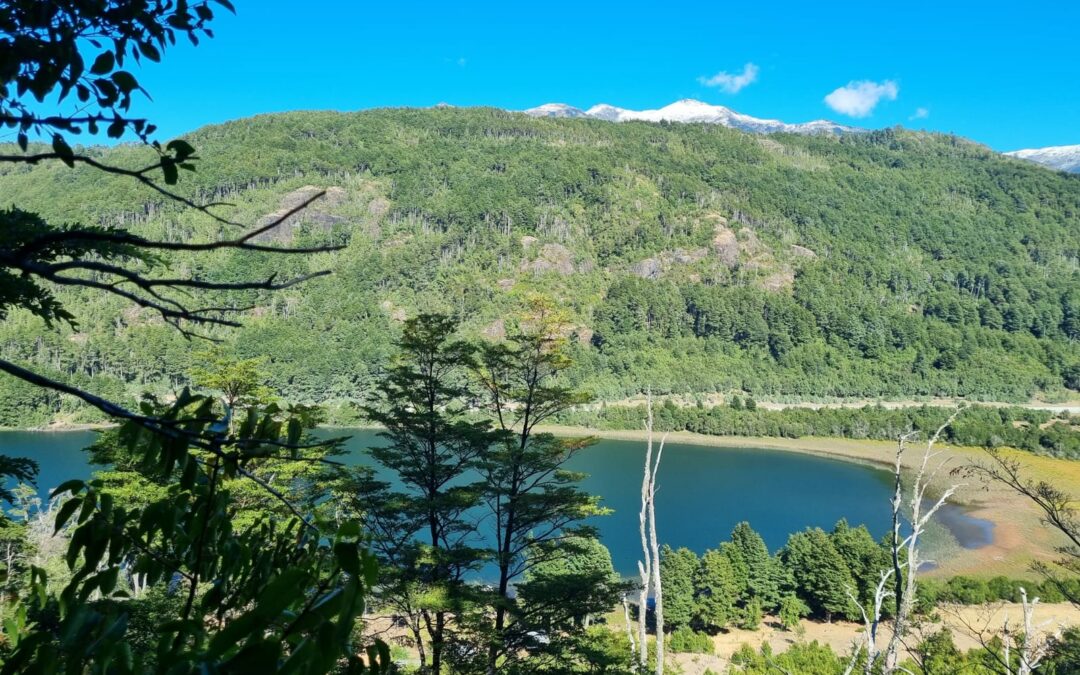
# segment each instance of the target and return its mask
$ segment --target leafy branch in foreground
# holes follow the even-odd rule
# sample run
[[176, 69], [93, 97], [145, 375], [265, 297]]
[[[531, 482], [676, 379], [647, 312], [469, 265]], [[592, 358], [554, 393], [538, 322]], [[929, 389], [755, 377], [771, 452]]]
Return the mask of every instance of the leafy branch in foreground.
[[[3, 672], [326, 672], [339, 666], [350, 672], [379, 669], [389, 660], [384, 648], [369, 647], [365, 664], [352, 642], [354, 625], [376, 576], [376, 564], [361, 546], [357, 522], [332, 523], [319, 517], [315, 472], [335, 465], [327, 456], [336, 442], [306, 442], [303, 429], [313, 418], [301, 409], [254, 403], [235, 411], [230, 398], [223, 420], [214, 411], [215, 399], [183, 391], [170, 406], [144, 401], [138, 411], [3, 359], [0, 371], [38, 387], [73, 396], [124, 424], [110, 442], [127, 471], [90, 481], [72, 480], [54, 489], [56, 533], [66, 537], [65, 573], [55, 577], [31, 564], [22, 592], [5, 606]], [[177, 184], [181, 169], [195, 171], [196, 149], [181, 139], [163, 145], [151, 139], [155, 126], [127, 114], [139, 83], [124, 67], [126, 59], [158, 61], [179, 35], [197, 44], [200, 36], [210, 37], [215, 5], [233, 10], [228, 0], [134, 2], [106, 0], [100, 2], [17, 0], [0, 4], [0, 126], [15, 130], [22, 154], [0, 154], [0, 164], [81, 163], [103, 173], [129, 177], [172, 202], [194, 209], [223, 225], [238, 225], [210, 211], [218, 203], [200, 204], [165, 187]], [[197, 328], [238, 326], [228, 315], [243, 310], [231, 302], [195, 305], [192, 294], [279, 290], [325, 273], [224, 282], [208, 278], [167, 276], [156, 271], [170, 263], [165, 253], [229, 250], [274, 253], [311, 253], [334, 250], [333, 246], [282, 248], [258, 244], [255, 240], [322, 196], [319, 192], [280, 217], [236, 237], [204, 242], [154, 240], [119, 229], [79, 224], [58, 225], [17, 206], [0, 213], [0, 320], [14, 309], [25, 309], [48, 325], [78, 322], [54, 292], [59, 286], [116, 298], [155, 313], [185, 337], [206, 337]], [[137, 136], [156, 156], [142, 168], [126, 168], [71, 149], [69, 135], [96, 134], [105, 124], [108, 137]], [[134, 649], [127, 639], [129, 620], [145, 603], [137, 596], [148, 588], [164, 597], [166, 607], [151, 626], [153, 648]], [[53, 93], [57, 108], [73, 92], [80, 105], [71, 116], [37, 112]], [[4, 459], [0, 471], [20, 479], [33, 477], [30, 462]], [[29, 145], [31, 134], [51, 138], [51, 153]]]
[[[354, 622], [363, 611], [365, 594], [376, 579], [376, 562], [362, 547], [360, 526], [356, 521], [337, 524], [319, 517], [315, 497], [297, 507], [273, 484], [278, 448], [301, 446], [300, 421], [273, 405], [248, 407], [234, 434], [213, 414], [214, 398], [183, 393], [163, 411], [147, 402], [145, 414], [172, 421], [184, 434], [172, 436], [149, 431], [135, 420], [115, 431], [113, 460], [159, 486], [159, 492], [145, 504], [122, 498], [101, 479], [69, 481], [57, 487], [50, 496], [64, 500], [56, 514], [56, 532], [64, 531], [70, 541], [64, 559], [72, 577], [57, 593], [40, 567], [30, 569], [30, 589], [5, 631], [12, 645], [1, 672], [66, 672], [109, 667], [110, 672], [196, 672], [207, 668], [224, 672], [250, 672], [261, 669], [311, 673], [326, 672], [342, 663], [357, 673], [365, 669], [352, 644]], [[162, 618], [152, 654], [131, 652], [126, 635], [134, 588], [161, 587], [177, 599], [175, 613]], [[243, 481], [253, 481], [280, 501], [252, 509], [239, 502]], [[389, 656], [373, 650], [367, 662], [377, 669]], [[58, 615], [58, 626], [46, 619]], [[287, 461], [301, 453], [293, 449]]]
[[149, 275], [147, 270], [165, 263], [158, 251], [182, 250], [209, 251], [224, 249], [297, 253], [307, 253], [337, 250], [335, 246], [300, 249], [283, 249], [250, 243], [253, 238], [279, 225], [323, 195], [321, 191], [282, 216], [237, 238], [204, 243], [188, 243], [157, 241], [100, 227], [72, 226], [52, 226], [34, 214], [13, 208], [0, 213], [0, 320], [14, 306], [26, 308], [49, 324], [63, 322], [75, 327], [77, 320], [42, 282], [92, 290], [118, 297], [140, 307], [157, 312], [164, 321], [187, 336], [195, 335], [185, 324], [204, 326], [240, 326], [237, 321], [225, 318], [226, 314], [245, 309], [236, 307], [191, 307], [176, 295], [194, 290], [225, 291], [280, 290], [330, 272], [323, 270], [280, 282], [273, 275], [263, 280], [220, 282], [195, 278], [157, 278]]

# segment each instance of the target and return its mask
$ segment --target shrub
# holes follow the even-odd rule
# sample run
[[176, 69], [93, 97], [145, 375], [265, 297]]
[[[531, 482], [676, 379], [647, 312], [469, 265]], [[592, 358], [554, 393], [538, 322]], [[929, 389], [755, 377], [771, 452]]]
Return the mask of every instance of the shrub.
[[711, 654], [714, 653], [714, 645], [710, 636], [706, 634], [694, 631], [688, 627], [684, 627], [676, 630], [672, 633], [669, 639], [669, 648], [672, 652], [681, 653]]

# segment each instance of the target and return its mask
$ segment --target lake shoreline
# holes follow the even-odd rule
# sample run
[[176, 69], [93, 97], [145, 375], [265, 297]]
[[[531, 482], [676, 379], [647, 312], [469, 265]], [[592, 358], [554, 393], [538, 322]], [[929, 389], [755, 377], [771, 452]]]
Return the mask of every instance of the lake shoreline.
[[[933, 574], [944, 576], [963, 574], [987, 578], [997, 575], [1030, 576], [1032, 562], [1049, 562], [1057, 557], [1055, 549], [1060, 543], [1060, 535], [1042, 524], [1037, 509], [1022, 497], [1000, 487], [969, 484], [959, 490], [950, 502], [962, 510], [964, 515], [992, 523], [988, 544], [975, 548], [958, 547], [936, 566]], [[668, 442], [715, 448], [756, 448], [788, 452], [865, 465], [880, 470], [891, 471], [895, 460], [896, 442], [823, 437], [784, 438], [768, 437], [715, 436], [685, 432], [673, 432], [668, 435]], [[1020, 460], [1032, 480], [1050, 480], [1063, 489], [1080, 495], [1080, 462], [1052, 458], [1015, 450], [1003, 450], [1006, 455]], [[595, 436], [601, 438], [644, 443], [646, 436], [645, 430], [601, 430], [577, 426], [545, 425], [538, 430], [565, 436]], [[941, 445], [942, 457], [949, 459], [954, 467], [986, 459], [983, 449]], [[114, 425], [53, 425], [32, 431], [50, 433], [100, 430]], [[909, 471], [922, 455], [922, 448], [917, 441], [910, 446], [903, 466]], [[350, 430], [374, 430], [373, 426], [354, 426], [322, 425], [321, 429], [335, 434], [348, 435]], [[949, 471], [935, 488], [940, 491], [945, 481], [966, 479], [949, 479]], [[955, 530], [949, 530], [959, 543]]]
[[[1015, 576], [1031, 576], [1031, 563], [1052, 561], [1056, 558], [1057, 534], [1042, 524], [1036, 507], [1021, 496], [998, 486], [969, 484], [961, 486], [951, 501], [969, 517], [987, 521], [993, 526], [989, 544], [976, 548], [958, 548], [955, 554], [935, 567], [930, 576], [968, 575], [986, 578], [998, 575]], [[713, 436], [688, 432], [667, 433], [668, 442], [718, 448], [759, 448], [811, 455], [870, 466], [891, 471], [895, 463], [896, 442], [822, 437], [787, 438], [728, 436]], [[1019, 458], [1034, 479], [1052, 479], [1064, 488], [1080, 493], [1080, 462], [1044, 457], [1017, 450], [1004, 450], [1006, 454]], [[607, 439], [645, 442], [648, 434], [643, 430], [599, 430], [580, 426], [546, 425], [540, 430], [562, 436], [594, 436]], [[936, 449], [955, 468], [985, 459], [983, 449], [940, 444]], [[903, 464], [905, 470], [914, 470], [925, 446], [916, 441], [909, 446]], [[940, 478], [935, 488], [944, 489], [944, 482]], [[664, 434], [654, 434], [657, 443]]]

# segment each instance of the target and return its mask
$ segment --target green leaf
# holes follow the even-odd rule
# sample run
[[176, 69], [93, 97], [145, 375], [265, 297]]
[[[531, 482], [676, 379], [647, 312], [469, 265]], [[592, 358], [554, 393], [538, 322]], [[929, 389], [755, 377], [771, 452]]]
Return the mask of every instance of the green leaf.
[[257, 616], [270, 620], [274, 619], [291, 604], [302, 596], [304, 583], [308, 575], [305, 570], [296, 567], [285, 569], [270, 583], [260, 593], [254, 612]]
[[70, 492], [74, 494], [82, 490], [85, 486], [85, 482], [78, 479], [73, 479], [62, 483], [51, 491], [49, 495], [49, 500], [51, 501], [63, 493]]
[[178, 170], [176, 164], [170, 159], [167, 158], [163, 159], [161, 168], [164, 175], [165, 184], [174, 185], [178, 182]]
[[334, 545], [334, 552], [337, 559], [338, 563], [342, 570], [351, 575], [356, 576], [360, 575], [360, 557], [357, 544], [349, 542], [340, 542]]
[[70, 168], [74, 167], [74, 154], [72, 150], [65, 140], [58, 134], [54, 134], [52, 141], [52, 146], [54, 151], [65, 164]]
[[91, 67], [90, 72], [95, 75], [103, 75], [111, 72], [115, 64], [115, 59], [112, 52], [107, 51], [99, 54]]
[[195, 154], [195, 148], [185, 141], [180, 139], [177, 139], [169, 142], [166, 146], [166, 151], [173, 153], [177, 162], [181, 162]]

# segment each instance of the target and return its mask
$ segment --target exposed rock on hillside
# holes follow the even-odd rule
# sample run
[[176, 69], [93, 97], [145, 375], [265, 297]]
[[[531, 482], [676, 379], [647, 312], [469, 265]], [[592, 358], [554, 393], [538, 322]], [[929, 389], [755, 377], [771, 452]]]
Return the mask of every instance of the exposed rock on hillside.
[[680, 249], [661, 252], [658, 256], [644, 259], [634, 264], [631, 268], [631, 272], [640, 278], [653, 279], [658, 278], [668, 269], [677, 265], [688, 265], [704, 259], [708, 256], [708, 250], [704, 248], [692, 249]]
[[571, 252], [565, 247], [559, 244], [545, 244], [540, 248], [538, 257], [532, 261], [523, 261], [522, 269], [536, 274], [552, 272], [565, 276], [575, 273]]
[[262, 227], [281, 218], [314, 197], [321, 191], [325, 190], [325, 194], [300, 212], [291, 215], [273, 228], [259, 235], [255, 240], [266, 241], [290, 242], [297, 228], [304, 224], [310, 224], [327, 231], [336, 224], [344, 222], [344, 218], [329, 212], [342, 204], [347, 196], [345, 190], [339, 187], [320, 188], [313, 186], [304, 186], [283, 196], [279, 204], [279, 208], [256, 221], [256, 227]]

